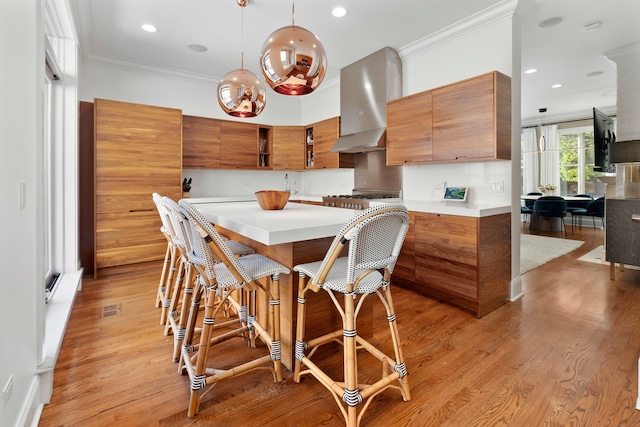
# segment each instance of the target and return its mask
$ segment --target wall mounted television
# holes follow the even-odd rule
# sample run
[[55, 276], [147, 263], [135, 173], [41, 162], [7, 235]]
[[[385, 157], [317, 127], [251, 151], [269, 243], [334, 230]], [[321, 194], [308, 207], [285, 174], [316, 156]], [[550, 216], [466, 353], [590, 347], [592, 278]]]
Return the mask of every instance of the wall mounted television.
[[611, 118], [596, 108], [594, 106], [593, 111], [594, 145], [594, 171], [605, 172], [615, 172], [615, 165], [609, 164], [609, 149], [608, 145], [615, 142], [614, 122]]

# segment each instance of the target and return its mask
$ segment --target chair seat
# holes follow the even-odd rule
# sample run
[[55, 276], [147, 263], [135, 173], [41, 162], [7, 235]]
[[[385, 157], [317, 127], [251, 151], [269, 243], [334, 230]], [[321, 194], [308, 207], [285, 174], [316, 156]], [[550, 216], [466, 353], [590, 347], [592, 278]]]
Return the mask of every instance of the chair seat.
[[[241, 257], [237, 259], [238, 263], [242, 266], [250, 277], [251, 281], [270, 276], [282, 274], [289, 274], [290, 270], [278, 262], [259, 254], [249, 254]], [[215, 277], [218, 287], [225, 288], [234, 287], [238, 287], [238, 282], [224, 263], [215, 264]]]
[[[337, 258], [326, 278], [324, 283], [320, 287], [323, 289], [329, 289], [335, 292], [346, 293], [348, 283], [347, 279], [348, 261], [347, 257]], [[355, 290], [357, 294], [373, 294], [383, 285], [383, 275], [377, 271], [374, 271], [369, 274], [360, 282]], [[319, 272], [322, 261], [318, 261], [310, 263], [301, 264], [294, 267], [294, 271], [303, 273], [315, 282], [316, 277]], [[354, 275], [356, 278], [367, 270], [360, 269], [356, 269]]]

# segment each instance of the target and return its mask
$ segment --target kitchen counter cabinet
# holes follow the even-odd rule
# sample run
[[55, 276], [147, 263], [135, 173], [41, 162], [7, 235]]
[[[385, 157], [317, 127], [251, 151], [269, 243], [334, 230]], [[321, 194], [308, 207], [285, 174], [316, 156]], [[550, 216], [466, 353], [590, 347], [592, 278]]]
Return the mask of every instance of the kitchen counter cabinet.
[[273, 169], [282, 170], [304, 170], [305, 164], [305, 128], [302, 126], [272, 126], [273, 156], [272, 163]]
[[181, 110], [99, 99], [94, 101], [95, 117], [95, 215], [94, 264], [97, 268], [134, 263], [163, 258], [166, 248], [166, 241], [159, 231], [161, 222], [151, 195], [154, 192], [176, 199], [181, 198], [182, 162], [182, 115]]
[[511, 228], [510, 213], [481, 217], [469, 217], [429, 213], [414, 212], [413, 263], [415, 277], [412, 282], [407, 272], [411, 267], [411, 239], [404, 255], [403, 268], [393, 275], [392, 279], [399, 284], [429, 296], [444, 300], [474, 312], [478, 317], [482, 317], [508, 301], [511, 275]]
[[500, 159], [511, 160], [511, 85], [510, 78], [498, 72], [493, 72], [459, 82], [433, 90], [432, 96], [433, 110], [433, 161], [478, 161]]
[[387, 165], [401, 165], [414, 163], [418, 164], [430, 162], [433, 158], [432, 127], [432, 95], [430, 90], [387, 102], [387, 138], [386, 161]]
[[183, 115], [183, 167], [193, 169], [220, 169], [221, 163], [220, 120], [209, 118]]

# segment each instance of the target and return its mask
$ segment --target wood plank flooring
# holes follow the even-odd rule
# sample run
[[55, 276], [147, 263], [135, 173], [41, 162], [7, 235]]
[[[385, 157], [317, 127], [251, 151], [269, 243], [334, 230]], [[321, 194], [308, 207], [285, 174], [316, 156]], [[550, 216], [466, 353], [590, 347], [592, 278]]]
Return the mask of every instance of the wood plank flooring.
[[[524, 296], [479, 319], [463, 309], [396, 287], [393, 291], [412, 390], [412, 400], [404, 403], [397, 391], [387, 391], [376, 398], [364, 416], [362, 426], [605, 426], [640, 425], [640, 411], [636, 410], [638, 363], [640, 352], [640, 271], [617, 272], [617, 281], [609, 281], [609, 266], [576, 260], [603, 242], [603, 230], [586, 225], [568, 236], [586, 242], [582, 247], [523, 275]], [[340, 426], [344, 423], [336, 404], [314, 378], [305, 378], [300, 385], [293, 382], [288, 371], [282, 384], [274, 384], [269, 373], [259, 371], [219, 383], [201, 406], [199, 415], [192, 420], [186, 417], [189, 392], [188, 377], [177, 374], [177, 365], [171, 362], [172, 338], [163, 336], [154, 302], [162, 263], [154, 262], [102, 270], [97, 280], [85, 280], [74, 307], [54, 376], [54, 391], [51, 403], [44, 408], [39, 426], [285, 426]], [[331, 370], [339, 369], [340, 355], [327, 357]]]

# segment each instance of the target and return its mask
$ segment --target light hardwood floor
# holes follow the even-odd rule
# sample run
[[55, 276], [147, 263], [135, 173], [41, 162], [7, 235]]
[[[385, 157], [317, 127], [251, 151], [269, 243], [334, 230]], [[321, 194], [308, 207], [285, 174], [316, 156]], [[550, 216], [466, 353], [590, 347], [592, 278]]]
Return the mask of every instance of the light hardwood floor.
[[[610, 281], [608, 266], [576, 260], [603, 242], [603, 231], [586, 222], [584, 227], [569, 236], [586, 242], [582, 247], [523, 275], [524, 296], [479, 319], [460, 308], [395, 287], [393, 292], [412, 390], [412, 401], [403, 402], [398, 392], [387, 391], [376, 398], [363, 419], [362, 426], [605, 426], [640, 425], [640, 411], [636, 410], [638, 363], [640, 352], [640, 271], [630, 270], [617, 274], [617, 281]], [[53, 400], [43, 411], [40, 426], [50, 426], [298, 426], [342, 426], [343, 421], [336, 404], [317, 381], [310, 377], [296, 385], [287, 371], [284, 383], [274, 384], [269, 373], [259, 371], [218, 383], [193, 420], [186, 417], [189, 390], [188, 377], [177, 374], [177, 365], [171, 362], [172, 338], [163, 336], [159, 321], [159, 310], [153, 307], [161, 262], [102, 270], [98, 280], [85, 280], [72, 314], [55, 373]], [[334, 370], [340, 362], [339, 354], [328, 358]]]

